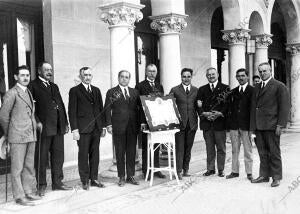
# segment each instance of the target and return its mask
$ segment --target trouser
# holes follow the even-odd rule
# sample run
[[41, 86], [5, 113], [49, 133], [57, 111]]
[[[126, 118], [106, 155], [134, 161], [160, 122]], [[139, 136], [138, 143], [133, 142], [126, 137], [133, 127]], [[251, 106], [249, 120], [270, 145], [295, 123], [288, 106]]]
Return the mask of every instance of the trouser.
[[94, 180], [98, 180], [99, 155], [100, 133], [96, 128], [93, 132], [86, 134], [80, 134], [80, 139], [77, 141], [79, 149], [78, 150], [78, 166], [80, 178], [82, 183], [87, 183], [89, 179]]
[[175, 134], [176, 150], [176, 160], [177, 172], [180, 173], [181, 173], [182, 170], [187, 171], [189, 170], [189, 165], [191, 157], [191, 152], [194, 141], [196, 130], [191, 130], [188, 122], [187, 125], [185, 129], [183, 130], [181, 130]]
[[[129, 177], [134, 176], [135, 172], [135, 162], [136, 150], [137, 138], [137, 134], [129, 128], [128, 130], [128, 127], [124, 134], [114, 134], [113, 132], [113, 142], [115, 147], [117, 166], [118, 173], [118, 177], [125, 177], [125, 164], [126, 166], [126, 171], [127, 177]], [[126, 160], [125, 162], [125, 158], [126, 156]]]
[[[38, 142], [36, 145], [35, 158], [35, 163], [36, 175], [39, 173], [39, 186], [47, 186], [46, 177], [46, 171], [48, 163], [48, 153], [50, 152], [51, 174], [52, 181], [52, 185], [54, 185], [58, 186], [62, 185], [63, 175], [64, 152], [64, 135], [55, 135], [53, 136], [42, 136], [40, 144], [40, 146]], [[38, 168], [38, 157], [41, 157], [40, 158], [39, 169]], [[38, 176], [35, 178], [38, 179]]]
[[35, 147], [35, 142], [30, 142], [26, 143], [12, 143], [10, 144], [11, 164], [11, 172], [12, 190], [14, 199], [22, 198], [25, 197], [25, 194], [29, 194], [31, 193], [35, 183], [34, 161]]
[[[226, 140], [226, 131], [216, 131], [212, 129], [208, 130], [203, 130], [203, 134], [205, 141], [206, 145], [207, 159], [207, 170], [215, 170], [215, 161], [217, 155], [217, 167], [219, 171], [223, 171], [224, 170], [226, 151], [226, 144], [225, 146]], [[217, 153], [216, 151], [217, 148]]]
[[239, 173], [239, 159], [240, 147], [243, 142], [244, 154], [244, 158], [245, 168], [246, 174], [252, 174], [252, 167], [253, 163], [252, 154], [252, 145], [249, 133], [249, 131], [239, 129], [237, 130], [230, 130], [230, 135], [232, 147], [232, 172], [235, 173]]
[[281, 159], [280, 142], [280, 136], [276, 136], [275, 131], [256, 130], [256, 144], [258, 151], [260, 159], [260, 164], [259, 175], [265, 177], [271, 177], [274, 179], [278, 179], [278, 180], [282, 179], [282, 163]]

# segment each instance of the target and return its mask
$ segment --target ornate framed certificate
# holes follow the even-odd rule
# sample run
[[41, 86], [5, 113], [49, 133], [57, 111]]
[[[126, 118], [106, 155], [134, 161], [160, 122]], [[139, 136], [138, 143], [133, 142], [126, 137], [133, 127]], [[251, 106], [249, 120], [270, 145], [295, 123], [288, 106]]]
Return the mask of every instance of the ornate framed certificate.
[[144, 96], [140, 96], [142, 105], [150, 131], [152, 132], [155, 131], [160, 131], [174, 129], [178, 129], [180, 126], [181, 118], [175, 102], [175, 98], [171, 95], [167, 95], [169, 96], [158, 97]]

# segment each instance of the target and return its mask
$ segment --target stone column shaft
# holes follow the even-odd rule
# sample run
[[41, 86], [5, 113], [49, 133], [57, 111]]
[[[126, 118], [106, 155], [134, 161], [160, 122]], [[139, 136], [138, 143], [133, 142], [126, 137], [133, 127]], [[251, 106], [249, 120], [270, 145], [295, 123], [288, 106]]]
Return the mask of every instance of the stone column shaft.
[[151, 28], [159, 31], [159, 44], [160, 66], [160, 72], [161, 82], [164, 87], [165, 93], [169, 93], [172, 87], [176, 86], [181, 82], [180, 77], [181, 66], [180, 45], [180, 40], [179, 36], [181, 31], [185, 28], [187, 24], [185, 20], [187, 16], [178, 14], [171, 13], [166, 15], [149, 17], [153, 20], [151, 24]]
[[268, 47], [272, 42], [272, 38], [271, 40], [272, 35], [268, 34], [261, 34], [263, 35], [258, 35], [252, 36], [255, 38], [256, 44], [255, 54], [254, 67], [254, 74], [257, 75], [258, 75], [258, 66], [259, 64], [264, 62], [268, 62]]
[[290, 129], [292, 129], [300, 132], [300, 43], [295, 43], [297, 44], [288, 44], [286, 50], [290, 53], [291, 61], [291, 92], [290, 90], [291, 98], [291, 120]]
[[246, 40], [250, 38], [249, 34], [250, 30], [246, 29], [236, 29], [234, 30], [223, 30], [224, 35], [223, 36], [223, 40], [229, 42], [229, 76], [229, 82], [230, 88], [235, 88], [238, 84], [238, 83], [236, 79], [236, 71], [241, 68], [246, 68], [245, 58], [246, 46]]

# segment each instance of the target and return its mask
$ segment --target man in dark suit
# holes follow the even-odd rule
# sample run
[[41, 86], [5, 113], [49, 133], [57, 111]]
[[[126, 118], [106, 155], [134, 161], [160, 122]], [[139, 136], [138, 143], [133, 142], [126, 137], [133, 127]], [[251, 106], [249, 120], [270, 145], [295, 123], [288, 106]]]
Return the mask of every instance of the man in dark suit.
[[103, 105], [102, 96], [99, 88], [91, 85], [92, 77], [92, 70], [88, 67], [84, 67], [79, 70], [79, 75], [82, 82], [76, 86], [70, 89], [69, 96], [69, 105], [68, 109], [70, 124], [73, 135], [73, 139], [77, 141], [78, 147], [78, 164], [80, 179], [84, 190], [89, 190], [89, 180], [91, 180], [91, 186], [102, 188], [105, 186], [98, 180], [99, 152], [100, 136], [104, 137], [106, 132], [104, 128], [104, 124], [105, 116], [103, 110]]
[[69, 190], [70, 188], [62, 183], [63, 175], [64, 151], [64, 134], [68, 132], [68, 122], [65, 108], [58, 86], [54, 83], [50, 81], [52, 76], [52, 66], [47, 62], [41, 62], [38, 67], [38, 77], [28, 85], [35, 101], [36, 109], [36, 115], [43, 125], [40, 144], [36, 144], [35, 157], [35, 163], [36, 173], [40, 176], [36, 176], [38, 185], [37, 189], [40, 196], [44, 196], [47, 184], [46, 179], [46, 171], [48, 159], [48, 153], [50, 152], [52, 187], [53, 190]]
[[11, 180], [13, 196], [17, 204], [27, 206], [31, 206], [36, 205], [31, 202], [41, 198], [32, 194], [34, 181], [34, 158], [36, 138], [36, 130], [41, 131], [42, 127], [41, 123], [36, 121], [34, 100], [30, 92], [27, 87], [30, 81], [30, 72], [27, 66], [23, 65], [23, 66], [18, 67], [14, 76], [15, 80], [17, 81], [16, 85], [5, 94], [3, 104], [0, 111], [0, 124], [3, 128], [4, 134], [10, 145], [11, 167]]
[[[188, 177], [191, 175], [188, 173], [189, 169], [189, 165], [191, 157], [191, 153], [192, 147], [194, 142], [195, 134], [198, 128], [198, 118], [196, 108], [197, 110], [197, 88], [191, 85], [193, 70], [188, 68], [183, 68], [181, 72], [181, 77], [182, 83], [179, 85], [171, 89], [170, 94], [173, 94], [176, 100], [176, 104], [180, 113], [182, 121], [180, 131], [175, 134], [176, 150], [176, 162], [178, 178], [181, 180], [183, 176]], [[182, 170], [183, 170], [183, 174], [181, 175]]]
[[200, 117], [200, 129], [203, 130], [203, 134], [205, 141], [206, 145], [207, 159], [207, 171], [202, 175], [209, 176], [215, 174], [215, 166], [216, 148], [217, 150], [217, 160], [218, 176], [224, 177], [224, 169], [226, 150], [226, 125], [225, 118], [227, 109], [226, 102], [225, 102], [229, 92], [229, 87], [226, 85], [218, 82], [218, 73], [216, 69], [211, 67], [207, 69], [206, 74], [209, 83], [199, 88], [197, 98], [198, 113]]
[[[125, 164], [126, 166], [126, 171], [127, 175], [126, 182], [136, 185], [140, 184], [134, 179], [135, 169], [136, 143], [137, 143], [137, 134], [139, 130], [139, 117], [138, 119], [139, 111], [138, 106], [139, 98], [139, 94], [137, 90], [129, 87], [128, 86], [130, 79], [130, 73], [125, 70], [121, 70], [118, 75], [119, 85], [107, 91], [105, 105], [106, 124], [108, 133], [112, 134], [116, 155], [117, 167], [119, 180], [118, 185], [122, 187], [125, 185]], [[126, 164], [125, 161], [125, 154], [126, 156]]]
[[[159, 83], [155, 81], [155, 79], [157, 75], [157, 67], [153, 64], [149, 64], [146, 68], [146, 80], [143, 81], [138, 84], [134, 87], [138, 90], [140, 95], [158, 96], [162, 96], [164, 95], [164, 91], [163, 86]], [[142, 171], [144, 175], [144, 177], [146, 177], [147, 167], [147, 134], [143, 133], [141, 133], [142, 137]], [[156, 149], [154, 153], [154, 165], [155, 169], [160, 167], [159, 160], [159, 149]], [[146, 125], [146, 121], [144, 113], [142, 108], [140, 108], [141, 113], [140, 113], [142, 124], [141, 130], [142, 132]], [[154, 173], [154, 176], [161, 178], [165, 178], [166, 176], [159, 171]]]
[[259, 64], [258, 69], [262, 81], [260, 84], [255, 86], [252, 98], [250, 128], [250, 130], [255, 131], [256, 137], [256, 144], [260, 159], [260, 163], [259, 178], [252, 180], [252, 183], [268, 182], [270, 177], [274, 178], [270, 186], [274, 187], [279, 186], [282, 178], [282, 165], [280, 147], [280, 136], [283, 128], [286, 126], [288, 119], [290, 107], [289, 102], [289, 95], [288, 90], [284, 84], [271, 77], [272, 72], [270, 64], [266, 62]]
[[240, 85], [233, 89], [231, 94], [229, 95], [228, 100], [227, 127], [230, 131], [230, 135], [232, 147], [232, 172], [226, 176], [226, 179], [230, 179], [232, 178], [239, 177], [239, 159], [240, 147], [243, 143], [244, 152], [244, 156], [245, 168], [247, 177], [251, 182], [252, 178], [252, 167], [253, 163], [252, 154], [252, 146], [250, 132], [250, 114], [251, 100], [253, 91], [253, 87], [248, 84], [248, 71], [244, 68], [236, 70], [236, 77]]

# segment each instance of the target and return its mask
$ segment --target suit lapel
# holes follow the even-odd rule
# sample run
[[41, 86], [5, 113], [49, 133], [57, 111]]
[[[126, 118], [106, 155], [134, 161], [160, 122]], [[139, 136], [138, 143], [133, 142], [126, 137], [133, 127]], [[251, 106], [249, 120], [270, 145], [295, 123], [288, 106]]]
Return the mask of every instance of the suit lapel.
[[25, 92], [19, 87], [17, 86], [15, 87], [18, 93], [18, 96], [29, 106], [32, 111], [33, 109], [33, 100], [31, 95], [29, 92], [29, 97], [30, 101], [28, 103], [28, 101], [25, 96], [26, 96]]
[[39, 79], [39, 77], [37, 77], [37, 81], [41, 89], [45, 91], [50, 94], [50, 92], [45, 85], [42, 80]]
[[79, 83], [79, 88], [81, 91], [89, 101], [93, 101], [91, 97], [88, 93], [86, 89], [83, 85], [82, 82], [80, 85]]
[[259, 88], [260, 86], [260, 89], [258, 93], [258, 98], [262, 96], [271, 86], [273, 83], [273, 78], [271, 78], [264, 88], [261, 90], [261, 86], [262, 84], [261, 82]]

